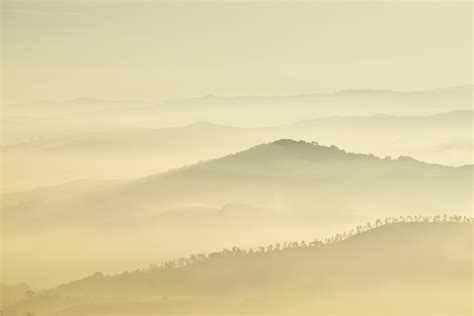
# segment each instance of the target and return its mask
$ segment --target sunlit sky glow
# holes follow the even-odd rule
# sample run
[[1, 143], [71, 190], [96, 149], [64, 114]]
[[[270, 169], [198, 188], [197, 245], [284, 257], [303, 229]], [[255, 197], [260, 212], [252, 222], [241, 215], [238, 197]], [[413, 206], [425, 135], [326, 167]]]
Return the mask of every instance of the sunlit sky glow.
[[408, 90], [426, 89], [468, 84], [472, 83], [472, 5], [468, 3], [268, 3], [220, 3], [70, 2], [6, 2], [2, 7], [3, 95], [5, 101], [43, 100], [87, 97], [148, 99], [208, 95], [278, 95], [333, 91], [348, 88], [362, 88]]

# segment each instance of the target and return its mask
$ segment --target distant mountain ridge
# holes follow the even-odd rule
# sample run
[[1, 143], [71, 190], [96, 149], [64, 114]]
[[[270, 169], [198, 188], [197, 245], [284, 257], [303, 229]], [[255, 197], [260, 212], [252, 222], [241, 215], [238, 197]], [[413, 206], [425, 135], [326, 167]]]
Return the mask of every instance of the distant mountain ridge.
[[186, 101], [203, 99], [204, 100], [215, 101], [219, 99], [224, 100], [258, 100], [281, 99], [299, 98], [341, 96], [366, 96], [371, 97], [397, 95], [427, 95], [433, 93], [460, 94], [468, 94], [474, 92], [474, 85], [461, 85], [452, 87], [420, 90], [411, 90], [405, 91], [401, 90], [379, 89], [347, 89], [335, 90], [334, 92], [316, 93], [307, 93], [288, 95], [269, 96], [261, 95], [251, 96], [253, 95], [243, 96], [221, 96], [210, 94], [202, 97], [190, 98], [185, 98], [170, 100], [168, 102], [173, 103], [188, 102]]
[[[65, 146], [70, 142], [85, 141], [94, 143], [103, 138], [104, 142], [107, 137], [113, 137], [116, 135], [122, 137], [128, 134], [139, 133], [147, 141], [148, 137], [147, 133], [161, 137], [179, 136], [172, 133], [178, 134], [180, 133], [184, 136], [197, 136], [193, 134], [186, 135], [186, 132], [203, 132], [207, 131], [219, 133], [226, 132], [230, 132], [237, 136], [243, 137], [253, 133], [258, 140], [260, 134], [267, 134], [272, 132], [282, 130], [286, 132], [289, 129], [312, 125], [319, 126], [337, 123], [358, 124], [363, 123], [376, 124], [380, 124], [382, 129], [384, 128], [383, 124], [390, 122], [396, 127], [405, 124], [422, 124], [417, 127], [422, 128], [424, 124], [435, 124], [452, 125], [456, 127], [470, 127], [474, 121], [474, 110], [465, 109], [448, 112], [421, 116], [405, 116], [382, 114], [377, 114], [366, 116], [330, 116], [300, 121], [284, 125], [256, 128], [244, 128], [233, 126], [218, 124], [206, 121], [200, 121], [182, 126], [162, 128], [133, 128], [122, 130], [81, 134], [59, 138], [45, 139], [4, 146], [0, 146], [5, 150], [14, 149], [30, 146], [37, 147], [41, 145], [54, 148]], [[138, 136], [134, 138], [134, 142], [145, 142]], [[108, 149], [106, 143], [103, 143], [104, 150]], [[123, 145], [127, 144], [125, 139]], [[69, 145], [72, 150], [73, 146]]]

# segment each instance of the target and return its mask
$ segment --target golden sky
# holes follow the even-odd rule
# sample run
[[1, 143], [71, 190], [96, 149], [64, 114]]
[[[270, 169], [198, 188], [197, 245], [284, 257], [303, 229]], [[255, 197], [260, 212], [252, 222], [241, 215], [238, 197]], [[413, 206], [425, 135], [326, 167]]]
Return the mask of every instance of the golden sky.
[[14, 2], [4, 1], [2, 11], [3, 96], [5, 101], [47, 100], [81, 97], [95, 97], [119, 99], [142, 99], [208, 95], [278, 95], [333, 91], [348, 88], [415, 90], [470, 84], [472, 80], [472, 4], [468, 3], [334, 3], [290, 3], [250, 2], [220, 3], [79, 1], [71, 2]]

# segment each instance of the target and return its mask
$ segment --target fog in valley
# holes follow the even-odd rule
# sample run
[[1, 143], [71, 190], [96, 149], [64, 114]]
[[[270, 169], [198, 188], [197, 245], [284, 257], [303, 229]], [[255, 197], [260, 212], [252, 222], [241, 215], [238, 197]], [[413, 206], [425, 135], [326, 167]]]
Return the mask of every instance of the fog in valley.
[[431, 3], [229, 2], [223, 3], [106, 1], [66, 2], [6, 1], [2, 4], [2, 49], [1, 166], [1, 241], [0, 314], [5, 316], [80, 315], [315, 315], [472, 315], [473, 158], [472, 3]]

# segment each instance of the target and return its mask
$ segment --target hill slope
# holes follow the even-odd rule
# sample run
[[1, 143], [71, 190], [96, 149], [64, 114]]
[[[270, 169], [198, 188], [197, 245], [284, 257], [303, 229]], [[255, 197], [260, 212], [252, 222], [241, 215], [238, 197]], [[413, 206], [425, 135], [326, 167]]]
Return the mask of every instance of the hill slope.
[[329, 244], [308, 243], [281, 249], [267, 247], [267, 251], [246, 252], [236, 248], [232, 251], [209, 255], [207, 259], [199, 259], [182, 267], [155, 268], [112, 276], [95, 275], [81, 280], [62, 285], [53, 290], [40, 293], [13, 309], [17, 311], [28, 310], [36, 311], [66, 309], [58, 315], [86, 315], [90, 313], [121, 312], [137, 313], [142, 312], [253, 312], [272, 311], [296, 313], [306, 311], [357, 314], [377, 313], [381, 314], [402, 313], [470, 313], [472, 286], [472, 224], [455, 222], [440, 223], [426, 222], [399, 222], [378, 227]]
[[[382, 159], [373, 156], [348, 153], [338, 148], [288, 140], [281, 140], [268, 144], [260, 145], [236, 154], [140, 179], [120, 182], [79, 182], [27, 192], [2, 196], [2, 217], [5, 259], [3, 263], [9, 272], [10, 282], [24, 281], [35, 287], [38, 277], [55, 278], [54, 283], [93, 272], [96, 266], [109, 265], [109, 271], [122, 271], [143, 262], [155, 262], [191, 251], [211, 251], [236, 244], [248, 247], [290, 238], [305, 239], [314, 235], [315, 229], [320, 236], [331, 234], [358, 223], [387, 216], [453, 214], [469, 215], [472, 207], [472, 167], [457, 168], [428, 164], [408, 158]], [[42, 249], [44, 264], [39, 268], [35, 265], [38, 248]], [[87, 265], [77, 265], [75, 259], [84, 255], [91, 258]], [[135, 255], [123, 257], [122, 253], [132, 253]], [[110, 242], [120, 246], [109, 248]]]
[[[55, 222], [62, 221], [78, 223], [86, 219], [89, 224], [100, 223], [100, 218], [114, 216], [117, 222], [137, 216], [142, 219], [165, 210], [187, 207], [208, 207], [219, 208], [231, 203], [258, 206], [269, 209], [278, 209], [320, 219], [333, 219], [349, 212], [352, 216], [381, 213], [376, 208], [384, 204], [385, 215], [398, 215], [400, 211], [415, 214], [425, 211], [445, 211], [454, 210], [463, 214], [469, 214], [472, 190], [470, 183], [472, 176], [471, 168], [456, 168], [424, 163], [407, 157], [381, 159], [374, 156], [349, 153], [334, 146], [327, 147], [316, 144], [289, 140], [280, 140], [272, 143], [256, 146], [246, 151], [160, 174], [121, 183], [98, 186], [73, 187], [61, 186], [24, 193], [6, 195], [4, 199], [4, 218], [7, 231], [15, 221], [21, 221], [22, 226], [28, 226], [29, 216], [36, 215], [42, 217], [55, 216]], [[36, 228], [49, 223], [35, 217]]]
[[455, 166], [471, 163], [473, 150], [472, 139], [473, 111], [465, 110], [426, 116], [400, 116], [386, 115], [329, 117], [303, 121], [292, 124], [260, 128], [242, 128], [203, 123], [170, 128], [128, 128], [105, 132], [92, 132], [71, 136], [71, 135], [26, 142], [14, 145], [1, 147], [4, 169], [2, 189], [8, 192], [19, 191], [41, 185], [56, 184], [82, 178], [130, 178], [143, 176], [203, 160], [215, 158], [259, 144], [282, 138], [300, 139], [309, 141], [316, 140], [323, 144], [337, 144], [349, 151], [371, 153], [381, 156], [390, 156], [409, 155], [419, 160]]

